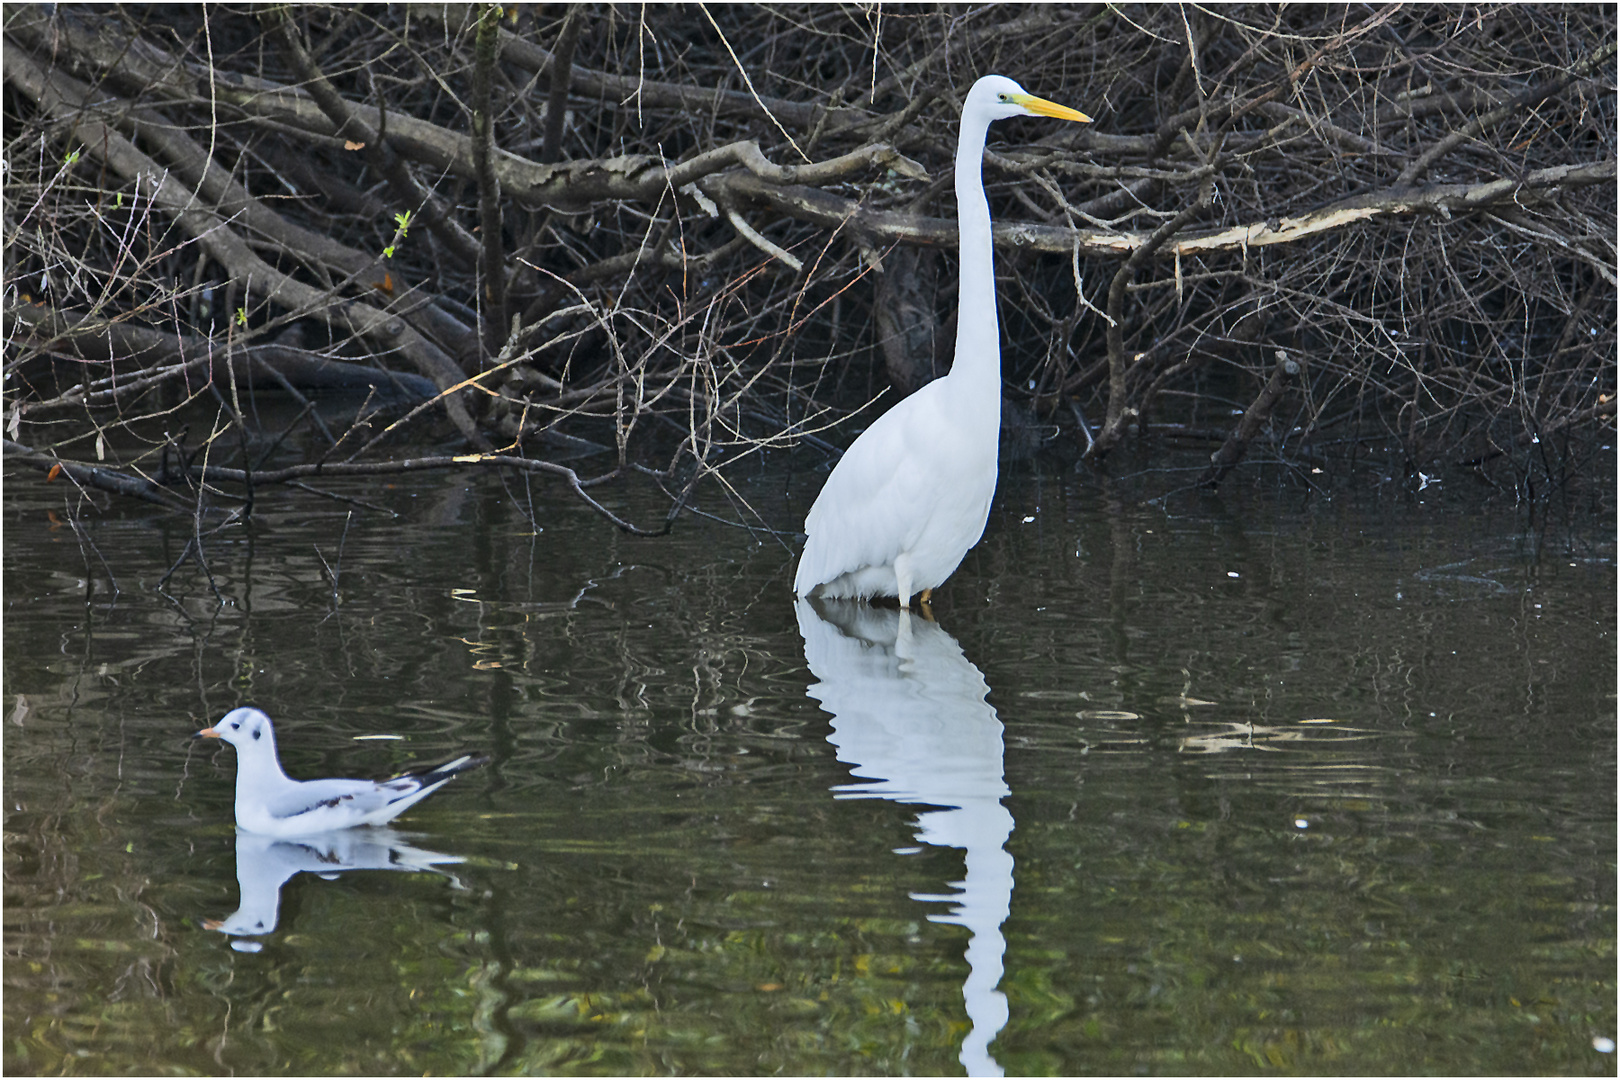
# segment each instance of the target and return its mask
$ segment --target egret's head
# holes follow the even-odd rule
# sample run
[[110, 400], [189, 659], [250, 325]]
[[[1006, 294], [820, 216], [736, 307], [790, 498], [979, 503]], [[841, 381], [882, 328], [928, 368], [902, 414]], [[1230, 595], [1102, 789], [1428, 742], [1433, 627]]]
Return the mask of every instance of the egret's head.
[[1078, 122], [1090, 122], [1090, 117], [1078, 111], [1030, 94], [1015, 81], [999, 75], [990, 75], [979, 79], [970, 90], [964, 104], [964, 117], [971, 112], [982, 112], [990, 121], [1019, 116], [1042, 116]]
[[273, 734], [270, 719], [264, 712], [252, 707], [242, 707], [229, 712], [219, 723], [196, 733], [197, 737], [219, 738], [234, 745], [240, 750], [258, 746], [274, 747]]

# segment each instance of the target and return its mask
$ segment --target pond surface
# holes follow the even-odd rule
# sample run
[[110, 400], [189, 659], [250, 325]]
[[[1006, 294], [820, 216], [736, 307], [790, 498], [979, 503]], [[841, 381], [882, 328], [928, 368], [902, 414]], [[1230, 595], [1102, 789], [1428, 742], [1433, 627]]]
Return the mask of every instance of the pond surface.
[[[314, 485], [367, 501], [365, 508], [291, 490], [265, 499], [253, 523], [212, 536], [203, 548], [214, 586], [184, 553], [192, 522], [121, 500], [74, 530], [65, 482], [8, 471], [4, 507], [5, 1051], [8, 1073], [1118, 1074], [1123, 1073], [1615, 1073], [1616, 589], [1613, 507], [1549, 525], [1514, 505], [1405, 494], [1325, 499], [1242, 487], [1142, 505], [1089, 473], [1007, 471], [984, 540], [941, 592], [934, 623], [890, 610], [794, 604], [792, 551], [770, 536], [687, 516], [665, 540], [624, 537], [553, 485], [482, 475]], [[474, 748], [493, 756], [386, 828], [283, 844], [237, 836], [231, 821], [235, 751], [190, 733], [249, 702], [273, 716], [292, 776], [374, 775]], [[804, 460], [733, 476], [739, 494], [778, 527], [796, 528], [824, 473]], [[634, 484], [601, 495], [640, 521], [662, 520], [663, 498]]]

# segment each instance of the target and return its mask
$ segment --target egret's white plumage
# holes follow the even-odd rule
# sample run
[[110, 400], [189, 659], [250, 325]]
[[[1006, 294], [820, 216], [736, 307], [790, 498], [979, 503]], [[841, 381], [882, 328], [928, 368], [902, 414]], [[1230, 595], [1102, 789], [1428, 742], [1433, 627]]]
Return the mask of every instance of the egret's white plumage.
[[235, 819], [239, 829], [271, 837], [305, 836], [365, 825], [381, 825], [398, 816], [460, 772], [483, 764], [489, 759], [469, 754], [420, 772], [405, 773], [388, 780], [326, 779], [299, 782], [288, 777], [280, 767], [271, 719], [259, 709], [244, 706], [228, 713], [217, 725], [197, 732], [198, 737], [220, 738], [237, 748]]
[[807, 542], [796, 573], [795, 591], [798, 596], [855, 597], [898, 596], [903, 604], [943, 583], [983, 534], [996, 483], [1001, 400], [1000, 361], [990, 214], [981, 179], [982, 158], [989, 124], [1013, 116], [1039, 115], [1084, 122], [1086, 115], [1031, 95], [1011, 79], [993, 75], [978, 79], [964, 101], [955, 170], [960, 246], [960, 285], [955, 358], [950, 373], [924, 386], [880, 417], [851, 445], [832, 472], [806, 518]]

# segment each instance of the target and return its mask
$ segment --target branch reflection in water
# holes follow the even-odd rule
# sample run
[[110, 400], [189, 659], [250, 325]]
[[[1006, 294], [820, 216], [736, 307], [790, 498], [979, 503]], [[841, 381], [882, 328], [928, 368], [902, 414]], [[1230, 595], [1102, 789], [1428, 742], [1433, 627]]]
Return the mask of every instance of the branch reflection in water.
[[203, 926], [232, 936], [231, 948], [244, 952], [258, 952], [263, 943], [244, 939], [273, 933], [278, 925], [281, 887], [299, 873], [313, 873], [329, 881], [344, 872], [355, 870], [383, 870], [442, 873], [458, 888], [462, 888], [458, 879], [437, 867], [466, 861], [461, 857], [423, 850], [408, 843], [404, 835], [388, 827], [366, 827], [283, 840], [239, 830], [236, 835], [236, 861], [240, 908], [222, 920], [205, 920]]
[[913, 894], [913, 900], [953, 902], [950, 913], [928, 915], [930, 921], [963, 925], [972, 935], [965, 952], [970, 971], [962, 989], [971, 1029], [964, 1039], [959, 1059], [970, 1075], [1003, 1075], [988, 1046], [1008, 1020], [1008, 1003], [1000, 990], [1005, 942], [1001, 928], [1011, 906], [1014, 860], [1004, 847], [1015, 822], [1000, 800], [1010, 792], [1003, 778], [1003, 726], [986, 699], [988, 687], [981, 672], [966, 658], [957, 642], [936, 624], [897, 610], [847, 602], [799, 599], [796, 611], [810, 671], [818, 680], [807, 692], [833, 717], [830, 741], [860, 782], [834, 788], [837, 798], [875, 798], [942, 808], [918, 814], [916, 838], [930, 845], [965, 849], [966, 878], [949, 884], [956, 892], [943, 895]]

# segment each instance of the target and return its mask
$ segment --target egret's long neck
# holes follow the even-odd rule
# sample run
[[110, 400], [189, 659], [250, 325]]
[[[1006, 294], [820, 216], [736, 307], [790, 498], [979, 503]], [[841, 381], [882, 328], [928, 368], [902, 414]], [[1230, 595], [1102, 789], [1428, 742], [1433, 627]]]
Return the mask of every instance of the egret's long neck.
[[990, 213], [982, 182], [982, 161], [989, 121], [963, 115], [955, 169], [955, 184], [958, 208], [960, 251], [960, 280], [955, 358], [951, 373], [953, 381], [969, 383], [974, 397], [981, 395], [996, 402], [999, 416], [1000, 380], [999, 332], [996, 305]]

